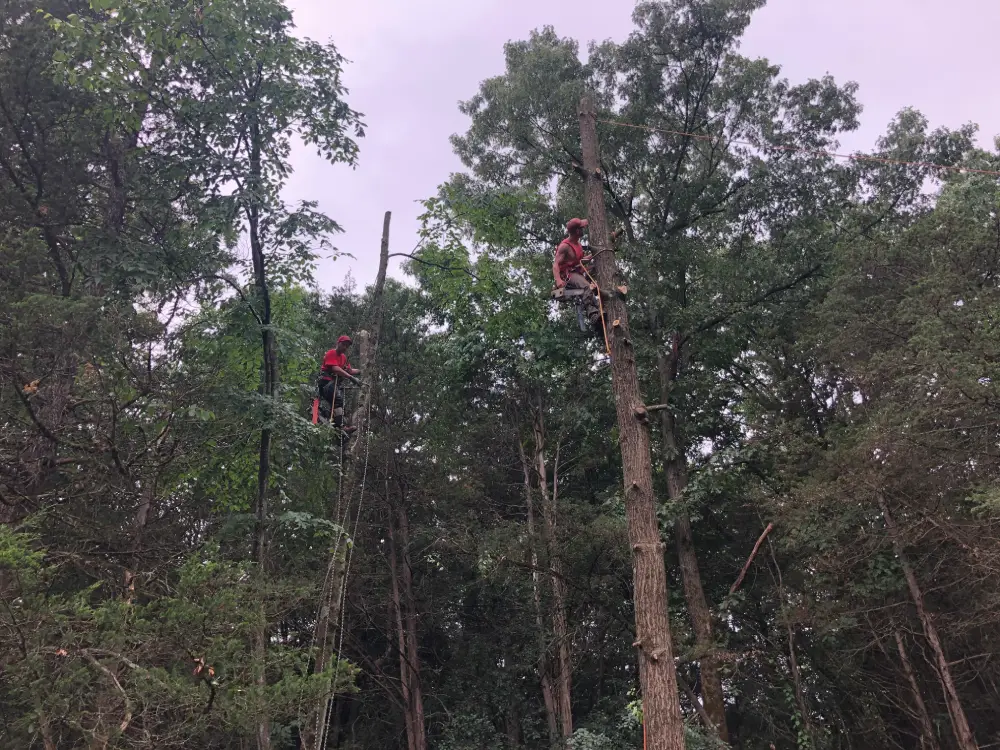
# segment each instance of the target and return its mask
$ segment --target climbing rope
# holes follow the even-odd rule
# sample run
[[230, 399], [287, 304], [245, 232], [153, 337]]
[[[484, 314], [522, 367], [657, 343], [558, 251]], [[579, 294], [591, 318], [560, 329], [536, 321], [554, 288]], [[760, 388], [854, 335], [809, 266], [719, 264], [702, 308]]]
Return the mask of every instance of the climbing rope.
[[[337, 461], [335, 467], [337, 482], [337, 497], [333, 516], [341, 530], [345, 529], [348, 518], [346, 514], [349, 510], [349, 503], [343, 519], [341, 516], [341, 509], [343, 502], [343, 446], [340, 444], [337, 454]], [[338, 533], [331, 558], [331, 563], [327, 568], [321, 591], [326, 593], [330, 584], [332, 575], [335, 568], [340, 545], [344, 537], [344, 533]], [[339, 381], [339, 377], [334, 380], [334, 398], [330, 405], [330, 414], [327, 424], [332, 423], [334, 416], [336, 392]], [[316, 633], [314, 628], [310, 642], [309, 653], [312, 653], [316, 645]], [[298, 710], [298, 719], [301, 727], [302, 721], [302, 699], [300, 695]], [[332, 602], [332, 591], [324, 598], [323, 605], [329, 607]], [[329, 630], [325, 634], [320, 648], [326, 648]], [[318, 732], [319, 726], [313, 728]], [[317, 716], [317, 726], [319, 722], [319, 717]]]
[[597, 289], [597, 296], [604, 341], [607, 354], [610, 359], [611, 353], [607, 329], [600, 287], [590, 274], [585, 265], [581, 264], [580, 265], [589, 280]]
[[[341, 610], [340, 608], [339, 637], [337, 651], [337, 662], [332, 684], [335, 690], [339, 675], [345, 628], [346, 614], [346, 598], [347, 584], [353, 558], [353, 541], [357, 536], [363, 504], [369, 463], [371, 432], [370, 424], [372, 405], [372, 399], [369, 400], [366, 418], [365, 456], [360, 487], [359, 498], [355, 520], [351, 535], [352, 544], [348, 548], [346, 557], [345, 572], [340, 592]], [[323, 726], [323, 736], [318, 747], [322, 748], [326, 746], [334, 700], [334, 694], [328, 699], [326, 716]], [[374, 363], [378, 346], [377, 343], [373, 353], [372, 362]], [[344, 520], [348, 520], [349, 506]]]
[[[371, 435], [371, 416], [373, 399], [369, 398], [365, 420], [365, 453], [357, 509], [350, 539], [351, 543], [347, 550], [345, 561], [345, 572], [337, 597], [340, 602], [339, 638], [336, 653], [337, 660], [331, 687], [334, 691], [339, 677], [346, 617], [346, 591], [353, 555], [353, 541], [356, 537], [362, 511], [369, 463]], [[319, 726], [315, 727], [316, 733], [321, 734], [317, 747], [322, 749], [326, 745], [335, 696], [331, 692], [322, 721], [322, 733]], [[346, 535], [340, 532], [334, 551], [324, 584], [325, 591], [335, 565], [340, 542]], [[340, 526], [345, 531], [350, 520], [351, 498], [348, 498]], [[340, 495], [343, 485], [343, 473], [341, 468], [336, 517], [340, 518]], [[371, 367], [376, 362], [380, 339], [378, 338], [372, 352]], [[331, 590], [327, 599], [327, 606], [332, 605], [334, 592]], [[339, 453], [342, 466], [343, 450], [342, 444]], [[316, 721], [318, 726], [321, 720], [317, 714]]]

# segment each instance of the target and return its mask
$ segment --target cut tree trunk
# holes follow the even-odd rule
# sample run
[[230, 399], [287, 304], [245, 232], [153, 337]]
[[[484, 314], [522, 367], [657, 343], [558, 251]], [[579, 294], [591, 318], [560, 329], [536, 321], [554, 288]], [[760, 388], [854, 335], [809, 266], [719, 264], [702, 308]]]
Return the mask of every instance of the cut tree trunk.
[[[722, 742], [728, 743], [729, 739], [719, 661], [716, 656], [710, 607], [702, 585], [689, 514], [681, 507], [675, 521], [675, 533], [679, 564], [686, 603], [694, 631], [699, 664], [704, 709], [712, 724], [713, 729]], [[688, 478], [685, 452], [680, 439], [672, 410], [668, 407], [660, 411], [663, 457], [669, 500], [680, 503], [687, 486]], [[669, 405], [677, 370], [677, 354], [669, 355], [660, 350], [658, 357], [661, 403]]]
[[[621, 296], [612, 295], [605, 308], [611, 357], [612, 388], [615, 399], [624, 477], [624, 493], [629, 539], [633, 556], [633, 588], [640, 681], [647, 738], [647, 750], [685, 750], [684, 728], [680, 707], [669, 621], [665, 562], [653, 495], [649, 426], [646, 420], [638, 416], [643, 407], [626, 307]], [[597, 280], [602, 289], [611, 289], [621, 284], [607, 226], [596, 124], [596, 106], [592, 95], [586, 95], [580, 104], [581, 141], [591, 243], [596, 255]]]
[[930, 615], [927, 611], [922, 591], [907, 557], [894, 520], [890, 512], [884, 496], [879, 492], [878, 500], [894, 550], [900, 562], [908, 588], [926, 637], [934, 655], [935, 664], [959, 750], [978, 750], [978, 746], [968, 721], [951, 673], [951, 670], [936, 628]]
[[[341, 515], [341, 502], [346, 503], [348, 508], [357, 483], [359, 446], [367, 443], [368, 415], [375, 379], [374, 367], [383, 309], [383, 296], [388, 260], [390, 212], [385, 213], [380, 252], [380, 263], [372, 298], [373, 313], [371, 333], [360, 330], [355, 338], [359, 343], [360, 368], [369, 385], [361, 390], [351, 423], [357, 428], [348, 451], [342, 451], [342, 467], [338, 490], [338, 498], [332, 505], [333, 522], [339, 525], [346, 521]], [[324, 584], [321, 591], [313, 640], [317, 650], [313, 667], [313, 674], [320, 674], [333, 662], [337, 625], [340, 617], [346, 579], [347, 551], [347, 529], [342, 527], [337, 534], [327, 568]], [[334, 676], [331, 675], [330, 690], [307, 709], [301, 724], [300, 734], [303, 750], [321, 750], [326, 728], [328, 706], [334, 687]]]
[[920, 726], [921, 734], [920, 744], [922, 750], [938, 750], [939, 746], [937, 740], [929, 713], [920, 691], [918, 682], [907, 652], [902, 635], [896, 628], [894, 635], [898, 653], [913, 697], [915, 712]]

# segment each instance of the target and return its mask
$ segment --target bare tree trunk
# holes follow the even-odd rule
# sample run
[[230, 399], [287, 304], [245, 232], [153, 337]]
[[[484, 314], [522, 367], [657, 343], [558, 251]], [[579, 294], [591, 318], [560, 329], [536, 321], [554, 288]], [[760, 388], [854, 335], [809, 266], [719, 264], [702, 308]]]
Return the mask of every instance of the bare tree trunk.
[[[345, 499], [352, 497], [357, 481], [356, 461], [362, 444], [367, 445], [367, 432], [370, 428], [367, 418], [374, 385], [375, 356], [380, 332], [384, 287], [388, 261], [390, 212], [385, 213], [381, 244], [379, 269], [372, 298], [373, 314], [373, 332], [359, 331], [356, 337], [359, 346], [360, 368], [369, 385], [362, 389], [351, 422], [358, 427], [349, 449], [341, 454], [347, 463], [342, 468], [338, 494]], [[321, 594], [313, 640], [317, 650], [313, 668], [313, 674], [322, 673], [333, 660], [334, 638], [341, 612], [347, 560], [347, 529], [339, 531], [328, 563], [325, 581]], [[320, 746], [326, 731], [328, 703], [332, 695], [326, 694], [307, 710], [300, 732], [303, 750], [323, 750]], [[340, 508], [334, 503], [332, 521], [341, 523]], [[331, 683], [331, 692], [336, 686]]]
[[922, 591], [907, 557], [894, 520], [883, 495], [879, 492], [878, 501], [896, 554], [898, 558], [926, 638], [930, 645], [935, 658], [935, 664], [946, 702], [956, 740], [960, 750], [977, 750], [978, 746], [968, 721], [955, 684], [952, 677], [950, 667], [935, 625], [926, 608]]
[[[686, 603], [695, 634], [705, 712], [711, 720], [713, 728], [721, 741], [729, 743], [729, 734], [726, 720], [724, 696], [718, 661], [716, 657], [710, 608], [702, 584], [689, 516], [686, 510], [680, 508], [674, 524], [679, 564]], [[667, 481], [668, 496], [671, 501], [680, 502], [687, 486], [688, 478], [685, 452], [679, 438], [673, 412], [668, 408], [660, 411], [663, 459]], [[661, 403], [669, 404], [678, 364], [676, 352], [670, 355], [660, 350], [658, 357]]]
[[519, 442], [518, 446], [523, 472], [527, 511], [528, 534], [530, 555], [530, 565], [539, 654], [538, 667], [550, 741], [550, 745], [557, 745], [559, 738], [559, 720], [550, 673], [547, 632], [542, 611], [540, 573], [539, 575], [538, 539], [536, 530], [530, 466], [523, 444]]
[[392, 574], [391, 589], [396, 625], [400, 667], [400, 678], [408, 746], [408, 750], [426, 750], [426, 738], [420, 678], [420, 667], [416, 635], [416, 614], [412, 588], [412, 576], [408, 549], [409, 543], [409, 526], [405, 507], [401, 502], [398, 508], [391, 508], [389, 513], [397, 518], [395, 522], [390, 521], [389, 536], [390, 564]]
[[[684, 750], [684, 727], [680, 709], [669, 620], [665, 562], [653, 495], [649, 426], [640, 392], [635, 357], [624, 300], [619, 295], [610, 295], [605, 310], [611, 353], [612, 388], [615, 398], [624, 476], [624, 492], [629, 539], [633, 555], [634, 598], [639, 669], [644, 718], [647, 729], [647, 750]], [[598, 284], [608, 292], [616, 288], [617, 266], [607, 227], [596, 125], [596, 106], [592, 95], [586, 95], [580, 103], [581, 141], [591, 243], [594, 250]]]
[[408, 515], [405, 504], [401, 503], [399, 509], [399, 526], [401, 550], [403, 599], [405, 610], [406, 642], [410, 679], [410, 704], [413, 716], [414, 739], [413, 746], [414, 750], [426, 750], [427, 745], [424, 709], [422, 695], [420, 664], [416, 627], [417, 613], [413, 592], [411, 559], [409, 554], [410, 540]]
[[[414, 725], [413, 706], [411, 692], [411, 671], [408, 662], [408, 651], [403, 621], [403, 610], [400, 593], [400, 565], [397, 553], [396, 534], [395, 525], [390, 516], [389, 532], [388, 536], [391, 578], [391, 592], [397, 637], [397, 647], [400, 670], [400, 681], [404, 715], [404, 719], [408, 750], [416, 750], [415, 738], [416, 732]], [[395, 513], [390, 508], [390, 514]]]
[[558, 464], [554, 468], [553, 491], [549, 493], [545, 454], [545, 431], [541, 400], [537, 403], [533, 429], [535, 448], [535, 465], [542, 497], [543, 527], [543, 537], [546, 547], [552, 594], [552, 611], [553, 635], [556, 648], [556, 657], [554, 673], [554, 696], [561, 738], [566, 741], [572, 734], [571, 663], [566, 606], [566, 588], [558, 549], [557, 520]]
[[921, 730], [921, 737], [920, 744], [922, 750], [938, 750], [938, 744], [929, 713], [920, 691], [918, 682], [907, 652], [902, 635], [897, 628], [894, 632], [894, 636], [903, 669], [910, 687], [917, 716]]

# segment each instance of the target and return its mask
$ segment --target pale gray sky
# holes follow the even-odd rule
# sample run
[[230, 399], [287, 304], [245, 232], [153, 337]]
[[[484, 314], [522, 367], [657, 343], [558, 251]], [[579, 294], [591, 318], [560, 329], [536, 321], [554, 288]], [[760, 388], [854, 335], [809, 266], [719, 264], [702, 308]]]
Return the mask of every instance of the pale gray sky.
[[[503, 72], [503, 44], [550, 23], [560, 35], [579, 39], [584, 50], [591, 39], [623, 39], [631, 29], [631, 0], [289, 0], [300, 34], [319, 40], [332, 39], [350, 61], [345, 76], [351, 106], [364, 113], [368, 127], [356, 171], [331, 166], [305, 151], [295, 155], [296, 172], [287, 189], [289, 199], [312, 198], [346, 230], [335, 243], [357, 259], [320, 260], [317, 282], [324, 291], [342, 282], [349, 270], [362, 286], [374, 280], [383, 213], [392, 210], [392, 251], [409, 252], [416, 243], [418, 203], [462, 165], [451, 151], [448, 136], [466, 129], [467, 119], [457, 111], [457, 103], [474, 95], [481, 80]], [[858, 81], [863, 109], [861, 130], [844, 143], [846, 149], [869, 149], [896, 111], [910, 105], [922, 111], [934, 126], [978, 122], [984, 146], [1000, 133], [1000, 104], [995, 81], [1000, 65], [1000, 48], [994, 40], [1000, 20], [999, 0], [772, 0], [755, 17], [741, 49], [745, 55], [767, 57], [794, 83], [830, 72], [839, 82]]]

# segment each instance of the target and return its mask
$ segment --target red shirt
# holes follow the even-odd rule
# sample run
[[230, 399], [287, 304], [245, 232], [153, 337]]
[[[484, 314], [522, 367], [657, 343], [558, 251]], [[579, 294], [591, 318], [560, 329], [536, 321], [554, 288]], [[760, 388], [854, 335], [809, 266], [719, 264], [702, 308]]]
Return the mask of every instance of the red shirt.
[[564, 277], [579, 266], [584, 256], [584, 252], [581, 244], [573, 241], [567, 237], [562, 241], [557, 249], [557, 257], [564, 246], [569, 248], [572, 252], [572, 258], [568, 261], [564, 259], [559, 262], [559, 269], [560, 275]]
[[331, 369], [336, 366], [341, 368], [346, 372], [350, 373], [351, 367], [347, 359], [346, 354], [340, 353], [335, 349], [331, 349], [326, 354], [322, 363], [321, 372], [323, 377], [332, 378], [335, 376]]

